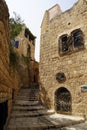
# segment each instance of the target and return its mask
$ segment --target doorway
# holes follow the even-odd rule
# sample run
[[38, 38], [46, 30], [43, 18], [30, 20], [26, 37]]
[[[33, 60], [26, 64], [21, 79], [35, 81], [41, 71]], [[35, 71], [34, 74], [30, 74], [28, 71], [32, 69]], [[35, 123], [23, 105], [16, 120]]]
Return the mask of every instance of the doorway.
[[61, 113], [71, 113], [72, 109], [72, 104], [71, 95], [69, 91], [64, 87], [62, 87], [58, 89], [55, 91], [55, 108], [56, 112]]

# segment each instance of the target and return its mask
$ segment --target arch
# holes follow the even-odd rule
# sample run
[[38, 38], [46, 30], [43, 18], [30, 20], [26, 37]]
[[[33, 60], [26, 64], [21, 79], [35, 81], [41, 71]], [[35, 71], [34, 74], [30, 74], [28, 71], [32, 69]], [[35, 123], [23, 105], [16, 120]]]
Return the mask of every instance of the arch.
[[62, 88], [58, 88], [55, 92], [55, 108], [56, 112], [63, 113], [69, 113], [70, 114], [72, 110], [72, 100], [70, 92], [68, 91], [69, 90], [64, 87], [60, 87]]

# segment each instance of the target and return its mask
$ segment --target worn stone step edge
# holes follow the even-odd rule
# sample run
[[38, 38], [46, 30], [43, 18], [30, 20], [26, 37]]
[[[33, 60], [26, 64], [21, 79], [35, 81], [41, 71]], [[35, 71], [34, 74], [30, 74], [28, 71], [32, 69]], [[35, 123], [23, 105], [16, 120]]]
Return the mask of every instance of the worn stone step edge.
[[17, 100], [28, 101], [37, 101], [39, 99], [25, 99], [27, 100], [21, 99], [15, 99], [17, 102]]
[[51, 115], [55, 113], [55, 111], [48, 111], [50, 112], [46, 111], [38, 112], [40, 111], [33, 111], [36, 113], [17, 113], [11, 114], [11, 117], [15, 118], [14, 117], [16, 118], [21, 117], [34, 117], [47, 115]]
[[44, 108], [32, 108], [20, 109], [15, 108], [15, 109], [12, 110], [17, 111], [32, 111], [46, 109]]
[[25, 100], [34, 99], [38, 99], [38, 97], [28, 97], [24, 98], [20, 97], [21, 98], [18, 97], [14, 99], [17, 100]]
[[[34, 126], [34, 127], [31, 127], [31, 126], [30, 127], [29, 126], [27, 126], [27, 130], [29, 129], [29, 130], [39, 130], [40, 129], [40, 130], [50, 130], [51, 128], [54, 128], [57, 129], [57, 128], [63, 128], [64, 127], [75, 125], [77, 124], [83, 123], [85, 121], [81, 120], [81, 121], [72, 121], [71, 123], [60, 124], [56, 125], [52, 123], [51, 125], [48, 125], [47, 126], [46, 125], [44, 126], [44, 125], [40, 125], [40, 126]], [[20, 127], [20, 130], [22, 129], [23, 130], [26, 128], [26, 126], [24, 127], [24, 126], [21, 126], [19, 127], [19, 126], [18, 127], [12, 126], [10, 125], [8, 126], [9, 128], [8, 130], [19, 130]], [[11, 128], [11, 129], [10, 129]]]
[[15, 102], [14, 106], [20, 106], [24, 107], [33, 106], [37, 106], [41, 104], [16, 104]]
[[15, 99], [14, 104], [21, 105], [27, 105], [25, 104], [30, 105], [28, 104], [32, 105], [41, 104], [38, 100], [36, 101], [28, 101], [18, 100], [20, 101], [16, 100]]

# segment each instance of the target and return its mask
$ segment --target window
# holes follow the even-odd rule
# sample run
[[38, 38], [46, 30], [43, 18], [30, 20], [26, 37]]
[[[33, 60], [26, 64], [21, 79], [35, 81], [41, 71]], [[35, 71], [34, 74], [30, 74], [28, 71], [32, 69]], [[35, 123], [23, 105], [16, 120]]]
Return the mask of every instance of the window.
[[84, 45], [83, 38], [83, 34], [81, 30], [79, 29], [75, 30], [71, 33], [71, 34], [73, 38], [73, 44], [75, 48], [77, 48]]
[[67, 42], [68, 38], [67, 35], [62, 35], [59, 39], [59, 46], [60, 52], [62, 52], [63, 53], [68, 51], [68, 46]]
[[67, 52], [71, 53], [72, 52], [81, 48], [81, 49], [84, 48], [84, 43], [83, 32], [79, 29], [77, 29], [73, 31], [70, 33], [70, 35], [65, 34], [61, 36], [60, 35], [59, 42], [59, 53], [62, 54], [67, 54]]

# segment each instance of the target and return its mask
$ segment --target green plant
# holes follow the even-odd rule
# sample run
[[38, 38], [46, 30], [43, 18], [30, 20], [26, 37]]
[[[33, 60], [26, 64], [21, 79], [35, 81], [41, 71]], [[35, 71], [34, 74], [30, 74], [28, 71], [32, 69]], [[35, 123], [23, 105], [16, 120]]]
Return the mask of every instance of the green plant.
[[10, 62], [10, 66], [16, 69], [18, 65], [19, 59], [17, 54], [14, 50], [14, 49], [10, 44], [10, 51], [9, 56]]
[[16, 35], [17, 37], [18, 35], [22, 30], [23, 22], [21, 19], [21, 17], [14, 12], [15, 17], [14, 18], [10, 18], [9, 22], [10, 24], [10, 28], [11, 30], [10, 35], [11, 39], [15, 39]]
[[30, 58], [28, 56], [24, 56], [22, 53], [22, 58], [24, 62], [28, 65], [29, 65]]

